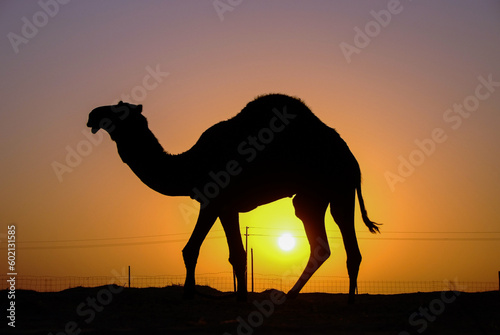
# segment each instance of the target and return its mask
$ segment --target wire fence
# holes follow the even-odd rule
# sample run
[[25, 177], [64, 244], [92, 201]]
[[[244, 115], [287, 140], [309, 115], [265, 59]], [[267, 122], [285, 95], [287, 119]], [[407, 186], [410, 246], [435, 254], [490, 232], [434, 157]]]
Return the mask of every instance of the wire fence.
[[[396, 294], [420, 292], [428, 292], [448, 290], [454, 290], [464, 292], [482, 292], [499, 290], [499, 283], [493, 282], [477, 282], [449, 280], [439, 281], [358, 281], [358, 294]], [[16, 289], [33, 290], [41, 292], [56, 292], [75, 287], [95, 287], [113, 284], [128, 287], [128, 276], [17, 276], [15, 285]], [[321, 292], [326, 293], [347, 293], [349, 288], [349, 280], [345, 277], [323, 277], [319, 276], [310, 280], [302, 290], [303, 293]], [[130, 286], [135, 288], [162, 287], [177, 285], [183, 285], [185, 279], [184, 275], [160, 275], [156, 276], [132, 276], [130, 280]], [[275, 289], [286, 292], [295, 285], [297, 277], [285, 277], [257, 274], [254, 277], [254, 292], [260, 292], [270, 289]], [[225, 273], [203, 274], [197, 275], [196, 279], [197, 285], [209, 286], [220, 291], [227, 292], [234, 290], [234, 282], [232, 273]], [[8, 289], [8, 276], [0, 276], [1, 290]], [[249, 291], [253, 288], [249, 276], [248, 285]]]

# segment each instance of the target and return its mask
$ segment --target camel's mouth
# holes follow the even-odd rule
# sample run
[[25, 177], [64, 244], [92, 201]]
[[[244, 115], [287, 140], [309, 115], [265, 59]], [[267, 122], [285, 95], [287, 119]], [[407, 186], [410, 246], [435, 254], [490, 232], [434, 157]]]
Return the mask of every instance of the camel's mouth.
[[92, 134], [96, 134], [99, 131], [100, 127], [96, 126], [94, 122], [91, 122], [90, 119], [87, 123], [87, 127], [91, 128], [91, 130]]

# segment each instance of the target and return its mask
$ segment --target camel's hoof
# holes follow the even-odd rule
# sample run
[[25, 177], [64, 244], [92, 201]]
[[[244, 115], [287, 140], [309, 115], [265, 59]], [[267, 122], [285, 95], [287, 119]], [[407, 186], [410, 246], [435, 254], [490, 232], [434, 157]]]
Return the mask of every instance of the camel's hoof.
[[247, 292], [243, 292], [243, 293], [238, 292], [237, 295], [237, 301], [240, 302], [247, 302], [248, 300]]
[[184, 289], [183, 295], [182, 296], [183, 300], [193, 300], [195, 296], [195, 291], [190, 289]]

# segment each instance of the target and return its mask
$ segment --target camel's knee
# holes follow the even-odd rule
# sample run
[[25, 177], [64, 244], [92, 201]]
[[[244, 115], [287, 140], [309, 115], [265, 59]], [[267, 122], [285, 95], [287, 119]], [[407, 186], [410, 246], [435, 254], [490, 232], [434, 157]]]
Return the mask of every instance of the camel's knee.
[[305, 272], [312, 274], [330, 257], [331, 253], [329, 246], [327, 241], [323, 241], [319, 236], [315, 241], [319, 243], [314, 244], [311, 248], [311, 252], [309, 260], [306, 266]]
[[317, 243], [311, 251], [311, 255], [319, 264], [320, 265], [323, 263], [330, 257], [331, 253], [329, 245], [327, 240], [317, 236], [316, 241]]
[[194, 249], [186, 245], [184, 249], [182, 250], [183, 258], [185, 265], [188, 268], [197, 266], [196, 265], [199, 254], [199, 250]]

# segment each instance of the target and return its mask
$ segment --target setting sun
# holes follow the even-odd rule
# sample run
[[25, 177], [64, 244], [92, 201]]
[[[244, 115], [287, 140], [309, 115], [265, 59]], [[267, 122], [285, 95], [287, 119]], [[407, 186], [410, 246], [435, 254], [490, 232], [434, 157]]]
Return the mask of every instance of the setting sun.
[[295, 246], [296, 242], [294, 237], [289, 233], [285, 233], [281, 235], [278, 240], [278, 244], [281, 249], [285, 251], [289, 251], [293, 249]]

